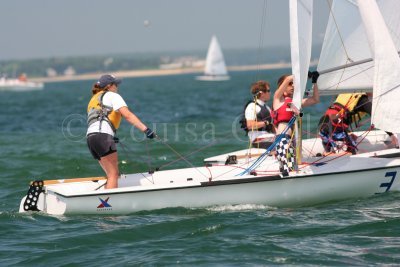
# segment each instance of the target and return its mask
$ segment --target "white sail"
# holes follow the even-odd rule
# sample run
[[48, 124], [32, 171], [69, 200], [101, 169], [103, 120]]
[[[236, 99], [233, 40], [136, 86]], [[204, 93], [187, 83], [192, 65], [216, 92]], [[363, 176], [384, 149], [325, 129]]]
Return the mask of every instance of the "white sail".
[[290, 0], [290, 38], [291, 52], [292, 72], [294, 75], [294, 85], [295, 89], [293, 97], [293, 103], [299, 110], [301, 107], [301, 102], [303, 98], [307, 82], [307, 77], [310, 63], [311, 55], [312, 31], [312, 22], [313, 4], [312, 0]]
[[205, 73], [207, 75], [227, 75], [227, 72], [224, 57], [218, 41], [216, 37], [217, 36], [213, 36], [210, 43], [206, 60]]
[[200, 76], [195, 79], [202, 80], [213, 81], [224, 80], [228, 80], [229, 78], [224, 58], [221, 48], [217, 39], [215, 35], [213, 35], [208, 50], [204, 72], [204, 76]]
[[397, 51], [378, 6], [374, 0], [358, 0], [358, 3], [362, 20], [365, 26], [369, 45], [371, 50], [374, 64], [373, 95], [372, 110], [372, 123], [378, 128], [396, 133], [400, 133], [400, 107], [397, 102], [400, 98], [400, 60]]
[[[334, 0], [332, 6], [318, 66], [318, 71], [323, 73], [325, 70], [359, 61], [371, 59], [372, 57], [369, 47], [365, 29], [360, 16], [357, 3], [353, 0]], [[321, 94], [328, 94], [332, 95], [347, 92], [365, 91], [372, 90], [373, 80], [373, 63], [371, 61], [351, 67], [342, 68], [338, 70], [321, 75], [318, 81], [318, 84]], [[400, 8], [400, 1], [394, 0], [381, 0], [377, 2], [395, 44], [397, 51], [400, 51], [400, 16], [396, 13]]]

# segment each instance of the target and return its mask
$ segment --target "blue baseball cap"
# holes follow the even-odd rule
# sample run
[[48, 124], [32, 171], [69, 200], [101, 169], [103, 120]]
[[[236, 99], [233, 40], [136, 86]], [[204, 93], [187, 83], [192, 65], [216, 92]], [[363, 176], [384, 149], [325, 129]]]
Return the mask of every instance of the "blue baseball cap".
[[98, 81], [96, 83], [102, 88], [110, 84], [114, 84], [119, 85], [122, 81], [121, 79], [117, 79], [114, 75], [106, 74], [107, 75], [102, 75]]

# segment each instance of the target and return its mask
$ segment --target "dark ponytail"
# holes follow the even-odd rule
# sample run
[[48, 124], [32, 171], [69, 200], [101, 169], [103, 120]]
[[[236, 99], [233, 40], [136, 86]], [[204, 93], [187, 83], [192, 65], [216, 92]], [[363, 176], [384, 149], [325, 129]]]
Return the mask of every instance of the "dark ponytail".
[[94, 95], [101, 91], [107, 91], [108, 89], [112, 84], [109, 84], [104, 87], [100, 87], [100, 84], [97, 82], [93, 85], [92, 90], [92, 94]]

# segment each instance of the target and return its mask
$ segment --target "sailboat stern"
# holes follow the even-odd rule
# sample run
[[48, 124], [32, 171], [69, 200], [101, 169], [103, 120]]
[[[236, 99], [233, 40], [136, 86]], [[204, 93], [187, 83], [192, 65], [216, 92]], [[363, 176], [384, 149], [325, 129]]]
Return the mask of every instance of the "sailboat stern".
[[43, 181], [33, 181], [30, 185], [27, 195], [23, 197], [20, 203], [19, 212], [21, 213], [34, 211], [32, 212], [44, 212], [49, 214], [53, 214], [57, 215], [64, 214], [66, 210], [66, 203], [61, 199], [52, 191], [48, 191]]
[[44, 182], [42, 181], [34, 181], [32, 182], [31, 182], [30, 186], [26, 195], [21, 201], [20, 205], [19, 212], [38, 211], [42, 211], [44, 208], [44, 200], [43, 196], [44, 188]]

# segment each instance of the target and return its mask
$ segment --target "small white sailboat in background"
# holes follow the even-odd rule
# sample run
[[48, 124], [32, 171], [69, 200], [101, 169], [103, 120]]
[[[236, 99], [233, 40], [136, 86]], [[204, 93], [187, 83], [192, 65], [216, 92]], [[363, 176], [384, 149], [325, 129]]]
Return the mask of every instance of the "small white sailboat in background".
[[213, 35], [210, 43], [207, 55], [205, 68], [203, 76], [196, 77], [197, 80], [206, 81], [225, 81], [231, 79], [229, 78], [223, 54], [218, 41], [215, 35]]

